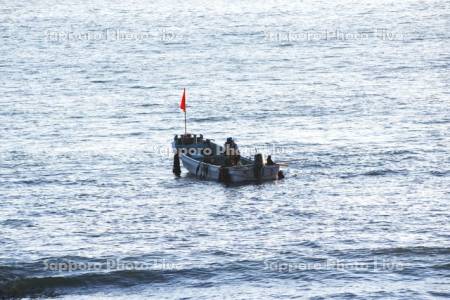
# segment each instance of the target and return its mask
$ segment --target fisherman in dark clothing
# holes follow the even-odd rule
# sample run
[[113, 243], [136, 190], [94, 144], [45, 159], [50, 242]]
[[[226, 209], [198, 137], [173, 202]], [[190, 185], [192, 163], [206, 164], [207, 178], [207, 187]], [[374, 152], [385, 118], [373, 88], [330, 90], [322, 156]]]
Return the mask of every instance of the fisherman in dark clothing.
[[268, 155], [266, 164], [269, 165], [274, 165], [275, 164], [272, 160], [271, 155]]
[[240, 156], [237, 144], [234, 141], [230, 136], [225, 143], [224, 146], [226, 160], [226, 164], [232, 166], [237, 165], [240, 159]]

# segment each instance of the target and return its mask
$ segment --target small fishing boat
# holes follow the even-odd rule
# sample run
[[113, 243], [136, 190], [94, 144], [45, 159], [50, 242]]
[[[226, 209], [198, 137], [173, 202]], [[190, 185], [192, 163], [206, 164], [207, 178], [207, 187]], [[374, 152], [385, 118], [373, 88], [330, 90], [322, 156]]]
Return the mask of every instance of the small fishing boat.
[[232, 153], [228, 150], [237, 149], [237, 147], [227, 147], [227, 143], [230, 145], [235, 145], [233, 140], [229, 137], [224, 146], [217, 145], [209, 139], [205, 139], [202, 135], [193, 135], [187, 133], [179, 136], [175, 135], [172, 145], [175, 153], [174, 158], [173, 172], [178, 176], [181, 174], [180, 163], [180, 159], [185, 168], [192, 174], [202, 179], [219, 181], [226, 183], [237, 183], [273, 180], [284, 178], [283, 172], [280, 169], [280, 165], [273, 162], [269, 156], [265, 163], [261, 154], [257, 154], [252, 158], [241, 157], [238, 152]]
[[185, 134], [179, 136], [175, 135], [172, 145], [175, 153], [174, 156], [173, 173], [179, 177], [181, 173], [180, 160], [182, 161], [184, 167], [192, 174], [202, 179], [219, 181], [227, 184], [232, 183], [238, 183], [281, 179], [285, 177], [280, 169], [280, 165], [273, 162], [269, 155], [264, 163], [262, 154], [255, 154], [253, 158], [249, 158], [241, 157], [237, 147], [232, 138], [228, 138], [223, 147], [214, 143], [211, 139], [204, 139], [203, 135], [187, 134], [186, 99], [186, 90], [184, 88], [180, 104], [180, 108], [184, 113]]

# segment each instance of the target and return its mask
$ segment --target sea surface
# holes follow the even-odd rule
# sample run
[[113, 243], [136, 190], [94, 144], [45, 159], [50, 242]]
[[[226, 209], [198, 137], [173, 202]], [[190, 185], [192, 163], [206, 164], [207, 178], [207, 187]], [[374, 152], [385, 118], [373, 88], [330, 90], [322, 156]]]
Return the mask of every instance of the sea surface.
[[[0, 10], [0, 299], [27, 297], [69, 299], [429, 299], [450, 298], [450, 1], [392, 1], [255, 1], [159, 1], [128, 0], [118, 1], [2, 1]], [[184, 87], [187, 91], [187, 130], [222, 143], [231, 135], [247, 156], [257, 151], [288, 163], [285, 180], [260, 184], [231, 186], [199, 180], [183, 172], [180, 178], [173, 177], [170, 144], [175, 134], [184, 133], [184, 117], [178, 105]]]

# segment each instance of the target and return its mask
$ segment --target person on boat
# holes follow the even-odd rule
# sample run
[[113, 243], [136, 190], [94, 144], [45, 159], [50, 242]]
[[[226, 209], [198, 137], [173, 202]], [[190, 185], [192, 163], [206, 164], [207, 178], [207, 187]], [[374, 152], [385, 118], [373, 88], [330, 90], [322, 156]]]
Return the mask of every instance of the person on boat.
[[232, 138], [233, 137], [229, 137], [225, 143], [224, 146], [225, 151], [226, 163], [227, 165], [234, 166], [238, 164], [240, 159], [240, 157], [239, 150], [237, 145]]
[[266, 163], [268, 165], [274, 165], [275, 164], [272, 159], [271, 156], [272, 155], [268, 155]]

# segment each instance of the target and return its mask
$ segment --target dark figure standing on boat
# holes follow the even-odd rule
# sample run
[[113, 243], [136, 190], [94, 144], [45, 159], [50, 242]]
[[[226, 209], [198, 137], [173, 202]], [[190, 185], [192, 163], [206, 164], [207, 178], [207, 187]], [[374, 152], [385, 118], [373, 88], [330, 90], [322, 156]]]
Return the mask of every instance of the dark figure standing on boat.
[[234, 141], [233, 138], [229, 137], [225, 143], [224, 146], [226, 160], [225, 161], [227, 166], [234, 166], [238, 164], [240, 159], [240, 155], [239, 150], [237, 145]]

